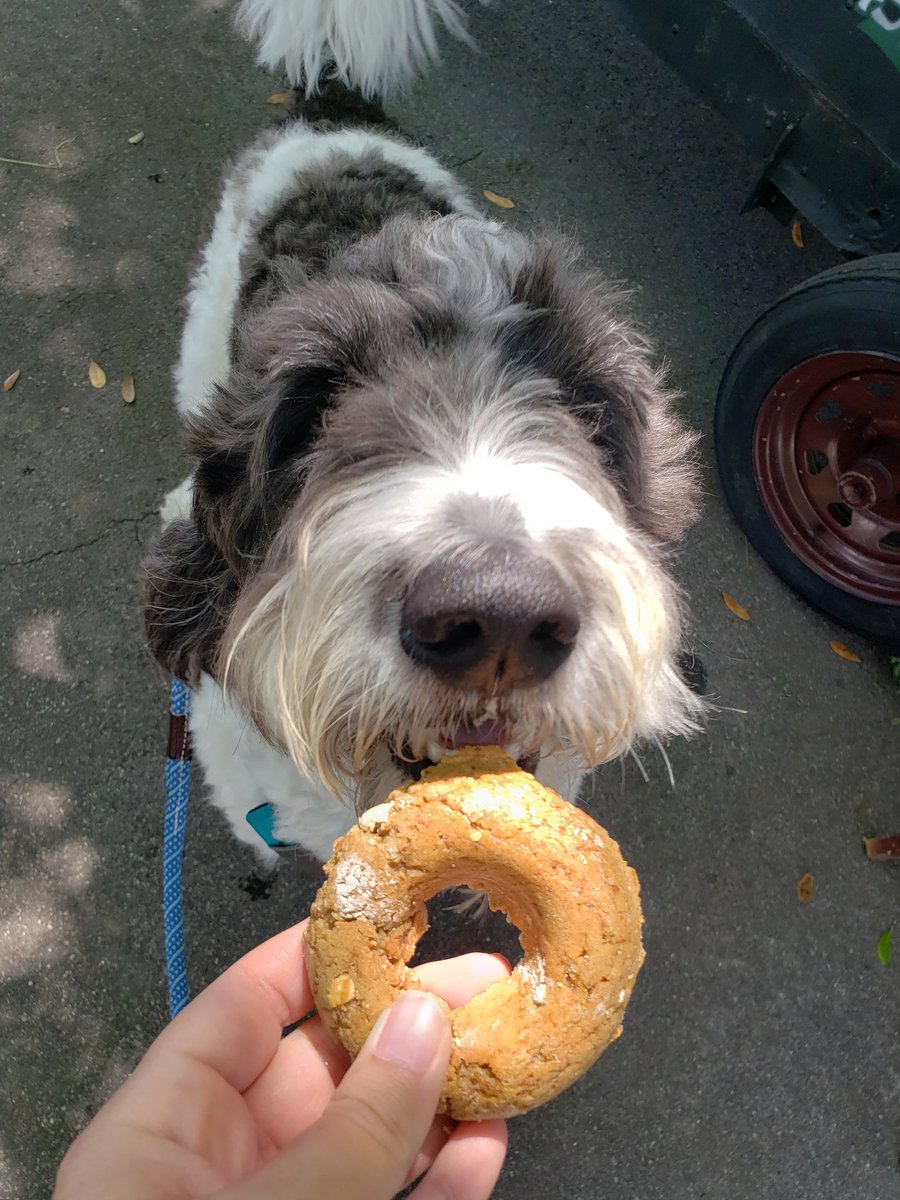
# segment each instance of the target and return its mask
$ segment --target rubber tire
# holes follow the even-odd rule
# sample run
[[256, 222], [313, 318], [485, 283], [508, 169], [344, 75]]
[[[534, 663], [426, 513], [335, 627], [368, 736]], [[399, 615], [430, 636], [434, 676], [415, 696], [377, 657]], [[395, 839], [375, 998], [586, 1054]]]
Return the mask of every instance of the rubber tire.
[[725, 495], [737, 521], [755, 549], [771, 568], [803, 598], [845, 627], [896, 650], [900, 647], [900, 606], [879, 603], [855, 596], [820, 577], [800, 560], [779, 533], [765, 509], [755, 481], [752, 460], [755, 423], [764, 399], [778, 379], [803, 361], [833, 351], [872, 351], [900, 355], [900, 252], [846, 263], [824, 272], [790, 291], [758, 319], [734, 350], [722, 378], [715, 413], [715, 444], [718, 467]]

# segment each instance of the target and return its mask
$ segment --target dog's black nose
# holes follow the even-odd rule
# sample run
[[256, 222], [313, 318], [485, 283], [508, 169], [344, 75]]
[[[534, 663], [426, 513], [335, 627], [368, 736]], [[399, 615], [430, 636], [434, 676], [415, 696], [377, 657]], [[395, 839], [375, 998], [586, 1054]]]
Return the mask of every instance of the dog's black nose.
[[401, 644], [410, 657], [459, 687], [490, 692], [538, 684], [552, 675], [571, 653], [579, 630], [579, 619], [574, 597], [551, 562], [523, 551], [505, 549], [434, 562], [420, 572], [407, 591], [401, 619]]

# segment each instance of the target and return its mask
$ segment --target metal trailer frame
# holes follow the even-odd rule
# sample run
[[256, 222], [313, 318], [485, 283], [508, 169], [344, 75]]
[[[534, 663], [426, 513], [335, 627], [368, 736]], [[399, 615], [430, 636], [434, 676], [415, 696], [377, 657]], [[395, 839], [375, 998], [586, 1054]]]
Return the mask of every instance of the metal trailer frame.
[[759, 180], [745, 203], [745, 211], [762, 205], [787, 224], [798, 214], [817, 227], [835, 247], [854, 257], [900, 250], [900, 0], [608, 0], [625, 25], [662, 58], [743, 137], [762, 162]]

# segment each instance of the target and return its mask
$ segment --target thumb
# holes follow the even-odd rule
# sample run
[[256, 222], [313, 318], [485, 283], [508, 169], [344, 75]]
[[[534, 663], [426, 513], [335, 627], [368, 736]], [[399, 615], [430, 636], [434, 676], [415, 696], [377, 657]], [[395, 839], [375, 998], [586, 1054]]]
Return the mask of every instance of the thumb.
[[[447, 1070], [451, 1045], [449, 1021], [434, 996], [427, 992], [406, 991], [379, 1018], [358, 1057], [345, 1076], [321, 1117], [283, 1152], [247, 1182], [254, 1200], [299, 1200], [306, 1197], [329, 1200], [390, 1200], [404, 1187], [409, 1170], [431, 1126]], [[238, 1187], [233, 1200], [246, 1194]]]

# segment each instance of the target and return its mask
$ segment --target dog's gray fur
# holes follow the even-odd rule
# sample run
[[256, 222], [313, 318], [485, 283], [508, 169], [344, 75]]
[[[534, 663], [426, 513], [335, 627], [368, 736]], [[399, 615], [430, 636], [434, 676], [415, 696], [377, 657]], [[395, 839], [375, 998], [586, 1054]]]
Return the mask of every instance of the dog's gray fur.
[[[588, 617], [566, 675], [509, 702], [508, 719], [523, 742], [575, 746], [587, 762], [600, 760], [614, 740], [619, 753], [635, 734], [661, 734], [688, 729], [698, 706], [675, 672], [680, 622], [678, 596], [665, 571], [666, 544], [679, 537], [697, 515], [698, 490], [692, 445], [644, 341], [620, 316], [621, 293], [581, 267], [577, 250], [558, 237], [526, 237], [512, 229], [452, 213], [447, 197], [372, 153], [363, 160], [340, 158], [297, 179], [296, 191], [261, 224], [245, 260], [231, 374], [190, 423], [189, 446], [197, 459], [192, 518], [170, 524], [146, 562], [146, 626], [152, 650], [167, 669], [194, 683], [202, 671], [221, 678], [228, 662], [239, 697], [267, 735], [328, 779], [365, 774], [382, 743], [395, 753], [451, 722], [477, 719], [487, 697], [456, 694], [404, 658], [396, 632], [398, 607], [409, 581], [437, 554], [458, 555], [529, 539], [515, 497], [487, 497], [454, 486], [411, 535], [392, 537], [390, 528], [366, 529], [356, 563], [336, 560], [350, 533], [333, 533], [350, 510], [361, 524], [378, 519], [381, 490], [402, 488], [404, 477], [453, 475], [479, 447], [490, 446], [510, 464], [543, 464], [598, 504], [620, 531], [612, 540], [564, 521], [543, 536], [539, 551], [561, 568]], [[265, 652], [282, 656], [286, 597], [292, 588], [312, 593], [329, 572], [345, 582], [340, 597], [323, 584], [322, 597], [353, 612], [352, 624], [304, 609], [315, 660], [304, 696], [330, 689], [329, 720], [341, 726], [327, 747], [303, 745], [293, 714], [274, 719], [272, 693], [262, 678], [276, 660], [247, 662], [246, 629], [269, 622]], [[664, 609], [666, 626], [646, 663], [618, 646], [630, 644], [622, 595], [600, 578], [606, 569], [628, 575], [628, 588]], [[618, 741], [603, 725], [604, 688], [622, 691], [626, 672], [647, 673], [632, 689], [644, 707]], [[358, 696], [374, 692], [361, 716]]]

